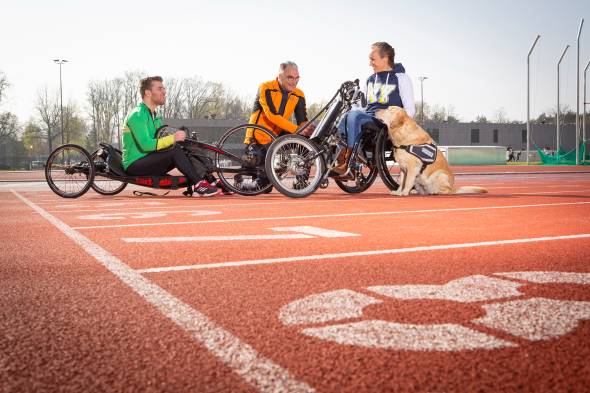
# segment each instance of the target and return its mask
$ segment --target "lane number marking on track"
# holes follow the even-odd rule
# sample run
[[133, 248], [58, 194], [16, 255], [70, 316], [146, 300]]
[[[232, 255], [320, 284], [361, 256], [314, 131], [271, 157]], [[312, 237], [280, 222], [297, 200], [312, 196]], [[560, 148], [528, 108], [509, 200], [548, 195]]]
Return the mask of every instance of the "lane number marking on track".
[[215, 241], [257, 240], [273, 240], [296, 239], [313, 239], [318, 237], [325, 238], [336, 238], [360, 236], [360, 235], [352, 233], [325, 229], [311, 226], [297, 226], [295, 227], [281, 227], [267, 228], [273, 231], [284, 232], [296, 232], [291, 234], [273, 234], [251, 235], [230, 235], [208, 236], [192, 236], [170, 237], [152, 237], [130, 238], [122, 238], [123, 241], [129, 243], [152, 243], [175, 242]]
[[[528, 283], [590, 285], [590, 273], [548, 272], [507, 272], [494, 275], [526, 281], [522, 283], [479, 275], [470, 276], [451, 281], [443, 285], [391, 285], [366, 287], [366, 290], [392, 299], [405, 300], [435, 299], [465, 303], [506, 300], [502, 302], [484, 304], [485, 316], [469, 321], [473, 325], [480, 325], [516, 337], [532, 341], [550, 340], [574, 331], [582, 320], [590, 320], [590, 302], [548, 299], [544, 298], [510, 299], [524, 296], [518, 289]], [[516, 347], [516, 343], [474, 330], [459, 324], [404, 324], [381, 320], [349, 321], [356, 318], [362, 318], [363, 309], [372, 304], [381, 304], [382, 300], [347, 289], [342, 289], [308, 296], [285, 305], [279, 312], [279, 320], [286, 326], [308, 325], [301, 328], [301, 333], [310, 337], [342, 344], [372, 348], [423, 351], [451, 351]], [[347, 322], [315, 327], [309, 325], [346, 320]]]

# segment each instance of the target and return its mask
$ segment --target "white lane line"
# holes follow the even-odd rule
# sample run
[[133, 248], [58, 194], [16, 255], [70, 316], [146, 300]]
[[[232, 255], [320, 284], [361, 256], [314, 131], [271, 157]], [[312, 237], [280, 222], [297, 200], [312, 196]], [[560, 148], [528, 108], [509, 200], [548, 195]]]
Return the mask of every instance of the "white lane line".
[[181, 213], [185, 213], [190, 216], [204, 216], [221, 214], [221, 211], [203, 210], [178, 210], [156, 211], [150, 209], [149, 211], [117, 212], [103, 213], [78, 216], [77, 218], [81, 220], [112, 220], [135, 219], [143, 219], [163, 217], [167, 216], [168, 214]]
[[[303, 204], [307, 206], [311, 204], [316, 204], [346, 202], [358, 203], [360, 201], [379, 201], [390, 198], [389, 194], [384, 194], [379, 197], [361, 197], [353, 199], [347, 198], [330, 199], [297, 201], [256, 202], [254, 201], [247, 203], [208, 204], [203, 206], [208, 208], [213, 207], [222, 207], [226, 208], [247, 206], [282, 205], [298, 205]], [[69, 207], [79, 207], [74, 205], [62, 205], [62, 209], [54, 210], [46, 210], [51, 213], [62, 213], [95, 212], [93, 211], [107, 212], [113, 210], [118, 211], [120, 208], [90, 208], [90, 205], [83, 205], [89, 209], [72, 209]], [[532, 186], [491, 186], [485, 185], [485, 188], [489, 190], [496, 189], [530, 189]], [[533, 188], [579, 188], [584, 185], [575, 184], [577, 185], [560, 185], [536, 186]], [[187, 208], [193, 208], [195, 204], [185, 205], [172, 205], [168, 204], [167, 206], [159, 206], [158, 209]], [[588, 192], [590, 190], [587, 189], [583, 190], [572, 190], [562, 191], [565, 193]], [[126, 207], [126, 210], [146, 209], [144, 207]], [[538, 192], [532, 194], [548, 193], [550, 192]], [[513, 195], [529, 195], [519, 193]], [[474, 194], [476, 197], [480, 194]], [[467, 196], [465, 193], [462, 197]], [[50, 203], [55, 205], [55, 202]], [[174, 202], [172, 199], [170, 202]]]
[[269, 221], [296, 219], [325, 218], [371, 216], [412, 214], [427, 213], [457, 212], [466, 211], [494, 210], [505, 209], [544, 207], [566, 206], [583, 205], [590, 204], [590, 200], [586, 202], [571, 202], [538, 204], [513, 205], [503, 206], [489, 206], [460, 208], [433, 209], [377, 212], [347, 213], [324, 214], [296, 216], [264, 217], [229, 219], [192, 221], [170, 222], [145, 223], [109, 225], [85, 226], [72, 227], [79, 230], [94, 229], [121, 228], [130, 227], [153, 226], [176, 225], [221, 223], [236, 222]]
[[579, 190], [573, 190], [547, 191], [534, 192], [524, 193], [511, 193], [511, 195], [519, 196], [520, 195], [528, 195], [549, 194], [573, 194], [585, 192], [589, 192], [590, 190], [590, 189], [583, 189]]
[[223, 236], [195, 236], [173, 237], [154, 237], [132, 238], [122, 238], [123, 241], [127, 243], [153, 243], [176, 242], [221, 241], [233, 241], [256, 240], [274, 240], [297, 239], [311, 239], [315, 237], [313, 236], [302, 234], [288, 234], [284, 235], [245, 235]]
[[[325, 199], [318, 200], [310, 199], [303, 201], [300, 200], [288, 201], [259, 202], [255, 201], [244, 203], [232, 203], [228, 199], [227, 203], [213, 204], [205, 204], [199, 205], [204, 208], [217, 207], [231, 208], [232, 207], [254, 206], [277, 205], [303, 205], [331, 203], [332, 204], [338, 202], [348, 202], [357, 203], [360, 201], [376, 201], [386, 199], [391, 197], [386, 193], [383, 193], [383, 195], [378, 197], [361, 197], [353, 199], [343, 196], [343, 198]], [[69, 210], [48, 210], [48, 212], [57, 212], [62, 213], [90, 211], [96, 211], [98, 210], [103, 211], [114, 210], [112, 209], [81, 209], [77, 211], [67, 209]], [[187, 205], [171, 205], [158, 207], [159, 209], [170, 208], [189, 208], [194, 207], [194, 203]], [[125, 208], [128, 209], [143, 209], [143, 207], [139, 207], [137, 208]]]
[[63, 222], [22, 196], [17, 192], [11, 189], [12, 193], [52, 224], [149, 303], [156, 307], [159, 311], [183, 329], [194, 339], [203, 345], [229, 367], [246, 381], [261, 391], [270, 393], [279, 391], [310, 392], [315, 390], [305, 383], [295, 380], [289, 372], [257, 352], [249, 345], [243, 342], [198, 311], [190, 307], [125, 264], [120, 260]]
[[[344, 196], [341, 198], [314, 200], [312, 199], [304, 201], [299, 200], [289, 201], [259, 202], [255, 201], [244, 203], [232, 203], [228, 199], [227, 203], [211, 204], [203, 204], [199, 206], [205, 208], [216, 207], [222, 207], [226, 208], [231, 207], [255, 206], [276, 205], [306, 205], [318, 203], [321, 204], [325, 203], [346, 202], [351, 202], [358, 203], [359, 200], [364, 201], [373, 201], [386, 199], [391, 197], [388, 194], [384, 193], [379, 197], [362, 197], [355, 199], [347, 198]], [[187, 205], [171, 205], [158, 207], [159, 209], [172, 208], [190, 208], [194, 207], [194, 203]], [[81, 209], [77, 211], [97, 211], [98, 210], [103, 211], [114, 210], [112, 209], [100, 209]], [[67, 209], [69, 210], [48, 210], [48, 212], [62, 212], [67, 213], [76, 211]], [[141, 209], [144, 207], [139, 207], [137, 208], [125, 208], [128, 209]], [[84, 207], [92, 207], [88, 205]], [[174, 202], [172, 199], [170, 202]]]
[[221, 268], [284, 263], [289, 263], [305, 261], [313, 261], [329, 259], [338, 259], [345, 258], [407, 253], [469, 248], [517, 244], [551, 241], [590, 238], [590, 233], [582, 234], [558, 236], [490, 241], [427, 246], [367, 251], [326, 254], [322, 254], [303, 256], [238, 261], [230, 262], [208, 263], [189, 265], [148, 268], [135, 270], [140, 273], [157, 273], [188, 270], [197, 270]]
[[[556, 185], [544, 186], [536, 185], [530, 186], [532, 185], [524, 186], [512, 186], [508, 185], [504, 186], [490, 186], [486, 185], [485, 188], [490, 189], [529, 189], [533, 188], [537, 189], [550, 188], [558, 188], [562, 189], [567, 188], [579, 188], [587, 186], [587, 185], [578, 184], [574, 184], [570, 185], [558, 184], [560, 185]], [[579, 191], [581, 190], [570, 190], [570, 192]]]

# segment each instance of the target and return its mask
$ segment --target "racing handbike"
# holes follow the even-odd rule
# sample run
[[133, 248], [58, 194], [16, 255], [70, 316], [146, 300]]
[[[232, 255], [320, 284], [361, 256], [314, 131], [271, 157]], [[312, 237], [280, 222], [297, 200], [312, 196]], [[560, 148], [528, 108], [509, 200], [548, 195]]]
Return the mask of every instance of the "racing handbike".
[[[102, 195], [116, 195], [123, 191], [129, 183], [131, 184], [159, 189], [172, 189], [187, 188], [187, 193], [192, 193], [191, 185], [185, 176], [164, 175], [160, 176], [133, 176], [126, 174], [123, 168], [121, 151], [108, 143], [99, 143], [99, 147], [92, 154], [77, 144], [66, 144], [57, 148], [49, 155], [45, 167], [45, 178], [52, 191], [63, 198], [77, 198], [86, 193], [90, 188]], [[266, 178], [264, 164], [253, 149], [245, 147], [244, 141], [247, 131], [255, 131], [265, 133], [272, 141], [276, 136], [264, 127], [250, 124], [245, 124], [230, 129], [215, 143], [207, 143], [198, 140], [196, 133], [190, 133], [181, 146], [191, 161], [197, 160], [212, 174], [216, 174], [228, 190], [241, 195], [256, 195], [270, 191], [272, 186]], [[163, 126], [156, 132], [158, 137], [174, 132], [175, 128]]]

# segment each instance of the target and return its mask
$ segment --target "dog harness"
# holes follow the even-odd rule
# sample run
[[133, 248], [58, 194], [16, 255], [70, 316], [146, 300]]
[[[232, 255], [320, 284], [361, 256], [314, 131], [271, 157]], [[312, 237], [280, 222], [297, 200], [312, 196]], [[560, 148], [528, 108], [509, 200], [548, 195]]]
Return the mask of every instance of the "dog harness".
[[419, 144], [417, 145], [410, 145], [392, 146], [396, 149], [403, 149], [420, 159], [422, 163], [422, 167], [419, 174], [422, 174], [426, 167], [436, 161], [437, 155], [437, 147], [433, 144]]

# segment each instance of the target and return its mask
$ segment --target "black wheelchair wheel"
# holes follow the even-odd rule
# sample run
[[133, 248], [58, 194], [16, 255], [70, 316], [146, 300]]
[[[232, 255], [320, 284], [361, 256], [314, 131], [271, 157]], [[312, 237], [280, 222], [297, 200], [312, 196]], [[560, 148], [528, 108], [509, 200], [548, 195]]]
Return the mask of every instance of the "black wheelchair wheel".
[[387, 132], [380, 132], [377, 138], [376, 147], [376, 158], [379, 175], [386, 186], [393, 192], [399, 188], [398, 178], [399, 180], [399, 168], [395, 162], [393, 154], [393, 146], [390, 140]]
[[252, 144], [249, 148], [250, 141], [246, 141], [247, 133], [254, 131], [267, 135], [273, 142], [276, 137], [272, 132], [261, 126], [249, 124], [245, 124], [233, 128], [226, 132], [221, 138], [217, 144], [220, 149], [229, 153], [216, 152], [214, 160], [218, 176], [226, 188], [237, 194], [251, 196], [267, 193], [271, 191], [272, 185], [266, 176], [264, 162], [267, 145]]
[[360, 150], [354, 165], [355, 167], [353, 171], [354, 179], [347, 180], [343, 179], [335, 179], [337, 186], [344, 191], [351, 194], [360, 193], [368, 189], [374, 182], [378, 175], [378, 169], [375, 163], [375, 148], [369, 149]]
[[323, 176], [325, 172], [325, 165], [324, 158], [316, 144], [312, 141], [304, 137], [297, 135], [286, 135], [276, 139], [270, 146], [267, 152], [265, 166], [267, 175], [273, 185], [278, 191], [287, 196], [297, 198], [308, 196], [316, 190], [322, 182]]
[[95, 168], [90, 155], [83, 147], [73, 144], [66, 144], [55, 149], [49, 156], [45, 165], [45, 178], [51, 190], [58, 195], [64, 198], [76, 198], [81, 196], [88, 191], [94, 181], [95, 173]]
[[91, 158], [95, 168], [95, 177], [91, 185], [92, 189], [99, 194], [107, 196], [112, 196], [118, 194], [124, 190], [128, 183], [108, 178], [104, 175], [108, 169], [107, 163], [103, 157], [97, 153], [100, 151], [95, 151], [91, 156]]

